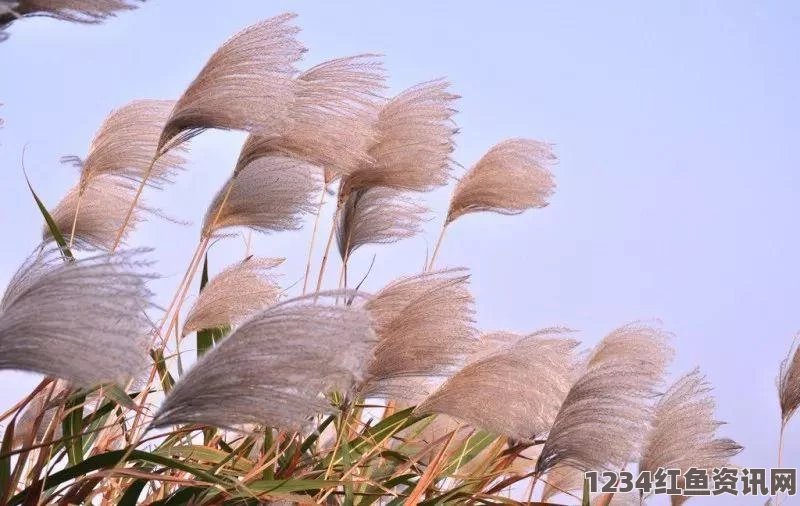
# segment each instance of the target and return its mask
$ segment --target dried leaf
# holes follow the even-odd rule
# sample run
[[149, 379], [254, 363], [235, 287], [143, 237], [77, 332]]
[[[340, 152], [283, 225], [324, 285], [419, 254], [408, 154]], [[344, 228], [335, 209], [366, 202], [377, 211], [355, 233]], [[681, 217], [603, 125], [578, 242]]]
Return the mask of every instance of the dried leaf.
[[[84, 161], [75, 156], [63, 157], [63, 161], [73, 163], [81, 169], [81, 186], [84, 190], [88, 183], [100, 175], [115, 175], [138, 182], [142, 181], [155, 154], [161, 132], [174, 106], [174, 102], [165, 100], [136, 100], [112, 112], [104, 121], [91, 143], [87, 156]], [[185, 161], [179, 154], [171, 153], [162, 156], [155, 162], [147, 179], [148, 183], [154, 186], [160, 186], [170, 181], [171, 176], [181, 169]]]
[[375, 141], [374, 125], [379, 105], [377, 95], [384, 87], [384, 74], [381, 62], [376, 55], [365, 54], [331, 60], [316, 66], [301, 74], [296, 80], [294, 101], [288, 112], [290, 121], [286, 130], [266, 136], [256, 135], [249, 136], [243, 148], [237, 163], [236, 173], [256, 159], [269, 154], [279, 154], [296, 157], [324, 168], [331, 174], [347, 173], [369, 160], [366, 149]]
[[716, 431], [723, 423], [714, 420], [715, 401], [711, 393], [711, 386], [697, 368], [696, 369], [675, 382], [657, 403], [654, 414], [639, 465], [639, 470], [655, 472], [657, 468], [687, 470], [692, 467], [709, 470], [728, 466], [731, 458], [740, 452], [743, 448], [728, 438], [716, 438]]
[[585, 372], [571, 388], [556, 417], [537, 464], [536, 472], [539, 476], [558, 465], [568, 465], [581, 470], [618, 470], [631, 461], [637, 459], [652, 410], [651, 401], [656, 395], [666, 367], [673, 354], [667, 343], [667, 335], [662, 331], [640, 324], [630, 324], [614, 331], [600, 342], [589, 359]]
[[547, 200], [553, 193], [555, 185], [549, 166], [556, 158], [548, 144], [528, 139], [510, 139], [495, 145], [476, 163], [458, 183], [452, 196], [446, 223], [451, 222], [462, 215], [475, 212], [489, 211], [504, 214], [518, 214], [527, 209], [544, 207], [548, 204]]
[[283, 262], [283, 258], [256, 258], [250, 257], [224, 270], [208, 282], [187, 314], [183, 330], [183, 336], [195, 331], [239, 324], [249, 316], [275, 303], [281, 291], [275, 280], [275, 275], [267, 272]]
[[468, 276], [463, 269], [428, 273], [395, 281], [384, 288], [365, 304], [375, 320], [375, 331], [379, 339], [374, 359], [368, 366], [369, 380], [362, 388], [364, 395], [376, 397], [389, 397], [408, 401], [409, 393], [394, 388], [404, 383], [396, 381], [401, 378], [416, 377], [447, 376], [462, 364], [476, 344], [476, 332], [473, 326], [474, 301], [468, 290]]
[[250, 422], [274, 427], [298, 429], [313, 415], [332, 411], [332, 406], [320, 394], [331, 389], [346, 390], [363, 377], [363, 369], [374, 346], [375, 338], [368, 311], [358, 308], [332, 305], [332, 297], [322, 295], [315, 305], [312, 297], [304, 297], [277, 304], [254, 316], [243, 324], [204, 357], [184, 375], [164, 401], [154, 421], [155, 426], [183, 423], [200, 423], [231, 429]]
[[100, 255], [65, 264], [56, 250], [51, 249], [31, 256], [11, 280], [0, 305], [0, 368], [33, 371], [67, 380], [79, 387], [111, 382], [124, 382], [138, 374], [146, 362], [145, 350], [149, 325], [145, 314], [151, 295], [144, 284], [148, 276], [141, 273], [140, 251], [122, 252], [112, 255]]
[[800, 348], [795, 343], [787, 356], [781, 363], [778, 381], [778, 391], [779, 395], [782, 419], [784, 424], [788, 423], [800, 406]]
[[343, 179], [340, 189], [340, 202], [344, 202], [352, 191], [379, 186], [412, 191], [428, 191], [448, 183], [451, 167], [451, 154], [454, 148], [454, 136], [457, 130], [451, 118], [454, 113], [450, 103], [459, 97], [447, 91], [449, 83], [441, 79], [415, 86], [403, 92], [384, 105], [379, 114], [376, 126], [378, 140], [368, 151], [373, 163], [362, 165]]
[[391, 188], [376, 187], [351, 193], [340, 211], [336, 226], [337, 242], [342, 258], [348, 257], [351, 253], [363, 245], [372, 244], [390, 244], [413, 236], [422, 232], [421, 222], [427, 218], [430, 210], [414, 198]]
[[549, 329], [529, 336], [518, 336], [517, 341], [505, 346], [499, 346], [497, 350], [469, 364], [449, 379], [417, 408], [420, 413], [440, 413], [450, 415], [474, 426], [522, 441], [531, 441], [548, 432], [574, 379], [575, 358], [572, 352], [579, 342], [561, 336], [563, 329]]
[[299, 29], [289, 23], [295, 18], [295, 14], [283, 14], [248, 27], [227, 40], [211, 57], [205, 66], [179, 99], [163, 131], [158, 144], [160, 154], [209, 128], [242, 130], [263, 135], [271, 135], [285, 130], [287, 124], [289, 107], [294, 97], [294, 65], [300, 58], [305, 48], [294, 38]]
[[[256, 159], [237, 175], [231, 178], [216, 196], [206, 214], [203, 226], [203, 235], [210, 235], [222, 229], [237, 226], [249, 227], [257, 231], [266, 232], [298, 229], [301, 225], [302, 214], [316, 212], [316, 200], [321, 190], [319, 171], [312, 165], [294, 158], [273, 155]], [[221, 206], [229, 191], [227, 202]]]

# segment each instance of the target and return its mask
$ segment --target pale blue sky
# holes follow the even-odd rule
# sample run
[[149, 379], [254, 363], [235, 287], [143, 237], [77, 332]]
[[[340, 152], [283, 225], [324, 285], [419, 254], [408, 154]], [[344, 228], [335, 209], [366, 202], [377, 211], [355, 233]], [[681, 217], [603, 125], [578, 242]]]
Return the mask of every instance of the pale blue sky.
[[[18, 22], [0, 48], [0, 114], [7, 122], [0, 134], [0, 226], [4, 239], [0, 254], [0, 286], [39, 241], [41, 219], [24, 185], [19, 162], [23, 144], [28, 143], [27, 168], [33, 183], [46, 203], [53, 205], [76, 179], [72, 169], [57, 164], [61, 154], [84, 155], [93, 133], [109, 110], [135, 98], [176, 98], [215, 48], [231, 34], [250, 23], [289, 10], [299, 13], [300, 37], [309, 49], [304, 67], [332, 57], [364, 52], [384, 52], [392, 90], [446, 75], [461, 95], [457, 159], [467, 167], [495, 142], [514, 135], [554, 141], [560, 161], [556, 169], [558, 188], [550, 207], [515, 217], [474, 214], [451, 225], [437, 265], [471, 267], [481, 328], [526, 331], [557, 324], [575, 327], [588, 345], [624, 322], [659, 318], [675, 336], [675, 375], [699, 365], [715, 386], [719, 418], [730, 422], [722, 431], [747, 447], [736, 463], [756, 467], [774, 466], [779, 416], [774, 382], [778, 366], [800, 326], [798, 245], [800, 133], [799, 3], [730, 1], [592, 2], [329, 2], [155, 0], [102, 26], [86, 27], [41, 19]], [[155, 246], [159, 272], [167, 276], [156, 284], [161, 300], [169, 298], [194, 248], [202, 213], [213, 194], [232, 169], [243, 135], [210, 131], [193, 142], [189, 169], [171, 189], [147, 197], [174, 217], [195, 222], [190, 227], [155, 221], [141, 226], [134, 243]], [[360, 249], [353, 260], [352, 275], [358, 277], [376, 252], [376, 267], [366, 286], [372, 290], [399, 274], [418, 271], [440, 225], [440, 215], [428, 225], [428, 235], [393, 246]], [[310, 228], [300, 232], [258, 238], [257, 254], [290, 257], [282, 270], [287, 285], [302, 276]], [[230, 239], [211, 250], [212, 268], [233, 262], [244, 248], [241, 239]], [[27, 375], [2, 373], [1, 408], [34, 379]], [[800, 468], [800, 419], [788, 430], [784, 464]], [[443, 213], [448, 192], [436, 192], [429, 201]], [[338, 262], [332, 263], [330, 282], [338, 273]], [[712, 503], [756, 503], [729, 499]], [[327, 232], [330, 210], [322, 219]]]

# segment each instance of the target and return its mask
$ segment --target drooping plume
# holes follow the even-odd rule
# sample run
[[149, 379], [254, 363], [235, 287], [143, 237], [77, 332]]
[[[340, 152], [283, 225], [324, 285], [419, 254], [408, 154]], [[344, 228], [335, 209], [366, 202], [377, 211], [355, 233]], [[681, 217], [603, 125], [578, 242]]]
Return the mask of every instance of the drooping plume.
[[629, 462], [636, 460], [644, 438], [647, 424], [652, 412], [652, 403], [672, 355], [665, 332], [640, 324], [630, 324], [614, 331], [600, 342], [589, 359], [584, 373], [570, 389], [551, 428], [536, 467], [537, 474], [541, 475], [558, 465], [568, 465], [581, 470], [618, 470]]
[[342, 258], [348, 257], [353, 251], [366, 244], [389, 244], [414, 236], [422, 231], [421, 223], [429, 215], [429, 209], [420, 203], [418, 199], [391, 188], [376, 187], [351, 193], [341, 208], [336, 226], [337, 243]]
[[385, 77], [380, 59], [375, 55], [366, 54], [331, 60], [318, 65], [299, 75], [295, 81], [295, 92], [294, 101], [288, 112], [290, 120], [286, 129], [271, 135], [250, 135], [243, 147], [235, 172], [239, 171], [257, 158], [271, 154], [280, 154], [299, 158], [323, 168], [328, 174], [337, 175], [350, 172], [360, 165], [370, 161], [366, 151], [375, 139], [374, 125], [379, 105], [378, 94], [384, 87]]
[[495, 145], [477, 162], [457, 184], [452, 197], [446, 221], [447, 224], [465, 214], [476, 212], [488, 211], [504, 214], [518, 214], [528, 209], [545, 207], [548, 203], [547, 199], [553, 194], [555, 184], [549, 167], [556, 159], [549, 144], [527, 139], [510, 139]]
[[148, 323], [144, 312], [150, 305], [150, 293], [146, 287], [147, 276], [141, 272], [140, 252], [119, 252], [113, 255], [101, 255], [65, 264], [56, 250], [46, 250], [30, 257], [11, 280], [0, 305], [0, 368], [32, 371], [64, 379], [82, 388], [112, 381], [123, 382], [140, 373], [145, 363]]
[[[90, 145], [89, 152], [84, 160], [74, 156], [63, 158], [67, 162], [72, 162], [81, 169], [81, 188], [85, 189], [92, 180], [102, 175], [113, 175], [139, 182], [143, 179], [152, 159], [155, 155], [160, 135], [174, 105], [174, 101], [162, 100], [136, 100], [112, 112], [104, 121]], [[173, 152], [162, 156], [154, 163], [147, 181], [150, 185], [158, 186], [170, 181], [170, 177], [186, 162], [181, 156]]]
[[[117, 232], [123, 222], [134, 197], [134, 191], [125, 181], [113, 176], [101, 175], [94, 178], [86, 185], [80, 198], [80, 208], [78, 209], [80, 186], [72, 187], [64, 197], [50, 213], [53, 219], [68, 242], [73, 223], [76, 225], [73, 247], [80, 249], [92, 248], [106, 250], [111, 250]], [[152, 212], [138, 201], [137, 206], [123, 235], [123, 241], [143, 218], [143, 212]], [[43, 239], [48, 241], [53, 239], [48, 225], [43, 225]], [[74, 221], [76, 212], [78, 212], [78, 220]]]
[[411, 191], [428, 191], [448, 183], [452, 162], [450, 156], [454, 148], [454, 135], [458, 131], [452, 119], [454, 112], [450, 104], [459, 97], [447, 91], [449, 83], [442, 80], [419, 84], [403, 92], [384, 105], [379, 113], [376, 125], [377, 141], [368, 151], [373, 163], [363, 164], [344, 178], [340, 188], [340, 202], [344, 202], [352, 191], [379, 186]]
[[250, 318], [204, 357], [182, 377], [164, 401], [154, 421], [155, 426], [182, 423], [199, 423], [228, 428], [250, 423], [293, 429], [301, 428], [310, 416], [331, 411], [332, 407], [320, 394], [331, 389], [347, 390], [363, 377], [363, 368], [372, 352], [375, 339], [368, 311], [360, 308], [332, 305], [333, 299], [322, 295], [314, 305], [313, 298], [305, 297], [277, 304]]
[[288, 112], [294, 95], [294, 64], [301, 58], [304, 48], [295, 38], [298, 29], [290, 23], [295, 14], [283, 14], [253, 25], [232, 36], [216, 51], [177, 102], [159, 140], [158, 151], [162, 153], [209, 128], [241, 130], [268, 136], [285, 130], [289, 120]]
[[778, 385], [778, 390], [783, 424], [788, 423], [800, 406], [800, 347], [794, 345], [785, 359], [782, 361], [779, 372]]
[[675, 382], [657, 403], [654, 414], [639, 465], [639, 470], [655, 472], [658, 467], [680, 469], [684, 472], [693, 467], [710, 471], [715, 467], [720, 468], [730, 465], [730, 459], [741, 451], [742, 447], [729, 438], [717, 438], [716, 431], [724, 423], [714, 420], [715, 401], [711, 393], [711, 387], [699, 370], [696, 369]]
[[[317, 168], [299, 159], [283, 156], [272, 155], [255, 160], [237, 175], [231, 177], [215, 197], [206, 213], [203, 226], [203, 234], [207, 236], [225, 228], [237, 226], [248, 227], [259, 232], [268, 232], [298, 229], [301, 225], [302, 214], [315, 212], [316, 208], [315, 202], [321, 190], [321, 176]], [[222, 205], [227, 194], [227, 202]]]
[[92, 24], [101, 22], [113, 16], [122, 11], [135, 9], [141, 0], [17, 0], [13, 1], [3, 0], [0, 3], [0, 29], [13, 21], [18, 17], [25, 16], [43, 16], [71, 22]]
[[[48, 385], [36, 394], [30, 401], [16, 422], [14, 432], [13, 447], [19, 447], [29, 440], [33, 441], [34, 437], [38, 439], [43, 438], [48, 427], [55, 415], [57, 407], [64, 399], [65, 392], [68, 388], [67, 382], [60, 380], [56, 380], [54, 385]], [[61, 438], [61, 424], [57, 424], [54, 431], [54, 439]], [[42, 416], [38, 428], [36, 426], [36, 418], [41, 414]]]
[[379, 340], [374, 359], [369, 363], [368, 373], [369, 379], [362, 389], [366, 396], [385, 396], [406, 400], [406, 393], [393, 388], [403, 384], [397, 380], [413, 377], [447, 376], [462, 364], [477, 343], [476, 332], [473, 326], [474, 301], [468, 289], [468, 276], [464, 269], [428, 273], [395, 281], [384, 288], [365, 304], [375, 320], [375, 330]]
[[574, 378], [575, 358], [572, 351], [579, 344], [575, 340], [564, 338], [562, 329], [552, 329], [524, 337], [518, 336], [518, 340], [469, 364], [454, 375], [418, 407], [419, 413], [438, 413], [450, 415], [474, 426], [522, 441], [532, 441], [547, 432], [554, 420]]
[[283, 262], [283, 258], [256, 258], [250, 257], [224, 270], [208, 282], [187, 314], [183, 330], [183, 336], [195, 331], [240, 323], [249, 316], [275, 303], [280, 293], [280, 288], [275, 280], [275, 275], [268, 272]]

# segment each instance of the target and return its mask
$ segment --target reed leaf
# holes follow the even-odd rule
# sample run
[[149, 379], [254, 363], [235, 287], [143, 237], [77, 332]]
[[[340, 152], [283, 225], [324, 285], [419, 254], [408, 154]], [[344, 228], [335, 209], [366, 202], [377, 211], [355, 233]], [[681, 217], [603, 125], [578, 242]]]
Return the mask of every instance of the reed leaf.
[[[255, 160], [237, 175], [233, 176], [218, 193], [207, 211], [203, 226], [203, 234], [209, 236], [222, 229], [237, 226], [247, 227], [260, 232], [269, 232], [300, 229], [303, 214], [316, 212], [316, 201], [321, 190], [319, 171], [314, 166], [295, 158], [273, 155]], [[227, 194], [227, 202], [222, 206]]]
[[549, 167], [556, 158], [549, 144], [527, 139], [510, 139], [495, 145], [475, 164], [457, 184], [450, 202], [446, 224], [465, 214], [486, 211], [512, 215], [520, 213], [528, 209], [545, 207], [555, 188], [555, 184]]
[[141, 250], [108, 255], [100, 255], [68, 263], [62, 261], [57, 250], [51, 249], [33, 254], [11, 279], [0, 306], [0, 368], [32, 371], [66, 380], [80, 388], [108, 382], [123, 383], [138, 374], [145, 363], [146, 332], [149, 327], [144, 311], [149, 307], [150, 292], [146, 288], [147, 275], [141, 273]]
[[288, 111], [294, 95], [294, 66], [305, 50], [295, 37], [298, 29], [290, 23], [297, 15], [287, 13], [266, 20], [244, 29], [227, 40], [211, 57], [177, 102], [158, 142], [159, 155], [208, 128], [242, 130], [267, 136], [285, 130], [289, 118]]
[[208, 282], [187, 314], [183, 329], [183, 336], [195, 331], [239, 324], [249, 316], [275, 303], [281, 291], [275, 280], [275, 275], [268, 272], [283, 262], [282, 258], [248, 258], [224, 270]]
[[374, 125], [379, 105], [378, 94], [384, 87], [385, 77], [381, 62], [377, 55], [363, 54], [324, 62], [300, 74], [295, 81], [295, 92], [294, 101], [288, 112], [290, 120], [286, 129], [271, 135], [250, 135], [243, 146], [235, 171], [238, 172], [256, 159], [271, 154], [279, 154], [296, 157], [323, 168], [329, 176], [326, 180], [342, 173], [348, 173], [369, 160], [367, 150], [375, 138]]
[[422, 232], [421, 222], [428, 217], [430, 210], [413, 197], [391, 188], [376, 187], [352, 192], [343, 205], [338, 217], [336, 228], [337, 244], [342, 258], [349, 257], [351, 253], [360, 247], [369, 244], [391, 244]]
[[417, 408], [418, 412], [446, 414], [459, 419], [473, 426], [522, 441], [533, 441], [549, 430], [574, 379], [575, 358], [572, 351], [579, 344], [575, 340], [564, 338], [562, 329], [551, 329], [523, 337], [519, 335], [516, 341], [470, 363], [450, 378]]
[[699, 370], [695, 370], [677, 380], [666, 392], [657, 403], [639, 464], [639, 470], [655, 472], [658, 467], [680, 469], [684, 472], [693, 467], [710, 471], [714, 468], [728, 467], [731, 458], [740, 452], [742, 448], [735, 441], [725, 438], [718, 438], [715, 433], [723, 423], [714, 420], [715, 401], [711, 393], [711, 386]]
[[[62, 158], [64, 162], [72, 163], [81, 169], [81, 186], [82, 192], [90, 182], [100, 175], [112, 174], [138, 182], [144, 180], [151, 161], [155, 155], [160, 135], [174, 106], [174, 101], [162, 100], [135, 100], [112, 112], [104, 121], [91, 143], [88, 153], [84, 161], [74, 155]], [[173, 152], [162, 156], [154, 162], [146, 182], [154, 187], [170, 182], [172, 176], [181, 169], [185, 161], [183, 157]]]
[[668, 336], [662, 331], [642, 324], [634, 323], [615, 330], [599, 343], [588, 360], [585, 372], [570, 389], [551, 428], [536, 467], [536, 474], [541, 475], [558, 465], [568, 465], [580, 470], [618, 470], [629, 462], [636, 460], [645, 435], [647, 423], [652, 413], [652, 403], [672, 355], [672, 351], [667, 342]]
[[304, 297], [277, 304], [255, 315], [240, 326], [185, 374], [166, 398], [153, 422], [155, 426], [183, 423], [200, 423], [230, 429], [250, 422], [276, 427], [297, 429], [302, 427], [312, 415], [331, 412], [333, 407], [320, 394], [332, 389], [347, 390], [363, 377], [365, 364], [372, 352], [375, 340], [368, 311], [354, 307], [334, 306], [332, 296], [322, 295], [315, 305], [312, 297]]
[[429, 273], [400, 279], [389, 284], [364, 305], [373, 316], [379, 342], [375, 350], [375, 355], [368, 368], [368, 381], [362, 387], [363, 393], [370, 396], [395, 398], [408, 401], [417, 396], [406, 390], [408, 378], [424, 378], [450, 375], [464, 362], [477, 344], [476, 333], [473, 325], [474, 301], [468, 289], [468, 276], [463, 268]]
[[341, 182], [339, 200], [343, 203], [353, 191], [379, 186], [411, 191], [428, 191], [448, 183], [452, 164], [451, 157], [455, 145], [454, 136], [458, 130], [451, 118], [455, 111], [450, 104], [459, 97], [447, 91], [449, 83], [443, 80], [436, 80], [415, 86], [401, 93], [384, 105], [379, 112], [376, 125], [377, 141], [368, 151], [373, 163], [364, 164], [350, 173]]

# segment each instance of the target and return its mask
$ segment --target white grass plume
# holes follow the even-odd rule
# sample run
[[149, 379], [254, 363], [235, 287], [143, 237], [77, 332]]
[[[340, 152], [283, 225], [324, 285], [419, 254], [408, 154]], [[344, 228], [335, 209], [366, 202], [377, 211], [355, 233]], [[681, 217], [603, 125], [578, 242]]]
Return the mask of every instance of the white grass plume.
[[57, 250], [48, 250], [31, 256], [11, 280], [0, 305], [0, 369], [16, 369], [36, 372], [66, 380], [79, 387], [87, 387], [106, 382], [124, 382], [138, 374], [146, 361], [145, 349], [147, 342], [148, 321], [144, 312], [149, 308], [150, 293], [145, 284], [147, 276], [141, 272], [140, 251], [122, 252], [112, 255], [100, 255], [64, 264]]
[[680, 469], [684, 472], [693, 467], [710, 471], [716, 467], [720, 468], [730, 465], [730, 459], [741, 451], [742, 447], [732, 440], [725, 438], [718, 438], [716, 432], [723, 423], [714, 420], [715, 401], [711, 393], [711, 386], [699, 370], [695, 370], [677, 380], [664, 394], [657, 403], [639, 464], [639, 470], [655, 472], [658, 467]]
[[295, 38], [298, 29], [289, 22], [295, 18], [295, 14], [283, 14], [250, 26], [231, 37], [212, 55], [204, 67], [179, 99], [163, 131], [158, 144], [160, 154], [209, 128], [241, 130], [264, 135], [270, 135], [285, 130], [288, 119], [288, 109], [294, 97], [293, 79], [295, 72], [294, 65], [300, 58], [305, 49]]
[[657, 329], [635, 322], [615, 330], [598, 344], [588, 361], [585, 372], [570, 389], [551, 428], [536, 467], [536, 474], [541, 475], [557, 465], [569, 465], [581, 470], [618, 470], [628, 463], [637, 459], [652, 410], [652, 402], [662, 381], [665, 369], [672, 356], [672, 351], [667, 342], [667, 334]]
[[[285, 156], [272, 155], [257, 159], [228, 181], [218, 193], [207, 211], [203, 226], [203, 234], [208, 236], [224, 228], [237, 226], [248, 227], [259, 232], [268, 232], [299, 229], [302, 224], [302, 214], [315, 212], [317, 207], [315, 202], [321, 190], [321, 175], [316, 167], [298, 159]], [[215, 223], [214, 219], [217, 215], [230, 185], [233, 185], [228, 199]]]
[[379, 113], [376, 125], [377, 141], [368, 151], [373, 163], [363, 165], [345, 177], [340, 188], [340, 202], [344, 202], [352, 191], [379, 186], [411, 191], [428, 191], [448, 183], [452, 164], [451, 154], [454, 149], [454, 136], [457, 130], [451, 118], [455, 112], [450, 105], [458, 97], [446, 90], [450, 84], [442, 79], [417, 85], [401, 93], [384, 105]]
[[[91, 143], [87, 156], [83, 160], [74, 156], [63, 157], [63, 161], [73, 163], [81, 169], [81, 188], [84, 189], [95, 177], [108, 174], [115, 175], [138, 182], [142, 180], [155, 154], [162, 130], [174, 106], [174, 101], [164, 100], [135, 100], [111, 112], [104, 121]], [[148, 185], [159, 186], [168, 183], [176, 172], [181, 169], [186, 160], [174, 152], [162, 156], [155, 162], [147, 179]]]
[[528, 139], [509, 139], [494, 146], [476, 163], [456, 185], [449, 208], [446, 223], [451, 222], [464, 214], [487, 211], [503, 214], [518, 214], [527, 209], [545, 207], [555, 188], [555, 184], [549, 167], [556, 158], [548, 144]]
[[140, 2], [136, 0], [18, 0], [14, 2], [10, 2], [13, 12], [20, 16], [44, 16], [66, 21], [91, 24], [99, 23], [121, 11], [135, 9]]
[[379, 342], [376, 348], [374, 360], [368, 365], [369, 380], [362, 390], [365, 395], [380, 397], [385, 396], [404, 400], [404, 393], [391, 388], [403, 384], [396, 381], [400, 378], [442, 376], [449, 375], [462, 364], [477, 343], [476, 332], [473, 325], [474, 301], [468, 289], [468, 276], [463, 268], [428, 273], [393, 281], [364, 305], [372, 313]]
[[578, 491], [582, 489], [584, 482], [584, 472], [569, 466], [556, 466], [548, 472], [544, 480], [545, 484], [541, 500], [543, 503], [547, 503], [555, 496], [567, 492]]
[[268, 272], [283, 262], [283, 258], [261, 258], [250, 257], [227, 268], [211, 279], [203, 289], [186, 316], [183, 331], [184, 336], [195, 331], [240, 323], [249, 316], [275, 303], [281, 291], [275, 280], [275, 275]]
[[782, 424], [787, 424], [797, 411], [800, 406], [800, 348], [795, 343], [790, 350], [786, 358], [781, 362], [778, 380], [778, 390], [781, 410]]
[[533, 441], [548, 431], [574, 379], [575, 358], [573, 351], [579, 342], [563, 337], [563, 329], [550, 329], [528, 336], [518, 336], [518, 340], [468, 364], [449, 379], [416, 409], [421, 413], [439, 413], [449, 415], [477, 427], [522, 441]]
[[337, 242], [340, 253], [343, 259], [360, 247], [369, 244], [390, 244], [421, 233], [422, 229], [421, 223], [428, 217], [430, 210], [414, 197], [390, 188], [376, 187], [352, 192], [345, 202], [339, 214], [336, 226]]
[[297, 429], [302, 427], [310, 416], [331, 411], [332, 407], [321, 394], [332, 389], [347, 390], [363, 377], [363, 370], [373, 349], [375, 340], [368, 311], [356, 307], [334, 306], [332, 297], [322, 295], [315, 305], [312, 297], [303, 297], [277, 304], [255, 315], [240, 326], [185, 374], [166, 398], [154, 420], [156, 426], [183, 423], [200, 423], [230, 429], [250, 422], [274, 427]]
[[[65, 238], [69, 242], [76, 211], [78, 212], [73, 247], [77, 249], [95, 249], [110, 250], [114, 242], [116, 234], [123, 222], [134, 197], [134, 191], [127, 182], [117, 177], [108, 175], [99, 175], [87, 183], [80, 198], [80, 207], [78, 207], [80, 184], [74, 186], [50, 212], [52, 218]], [[154, 212], [139, 201], [126, 228], [122, 237], [123, 244], [139, 222], [143, 221], [145, 213]], [[52, 240], [51, 232], [46, 222], [43, 226], [43, 239], [47, 241]]]
[[289, 122], [286, 130], [270, 135], [250, 135], [242, 149], [235, 172], [240, 170], [259, 157], [271, 154], [281, 154], [300, 158], [325, 169], [327, 182], [337, 175], [350, 172], [370, 160], [366, 151], [376, 138], [374, 125], [379, 105], [378, 94], [384, 87], [385, 75], [378, 55], [364, 54], [324, 62], [302, 73], [296, 78], [294, 100], [288, 112]]

